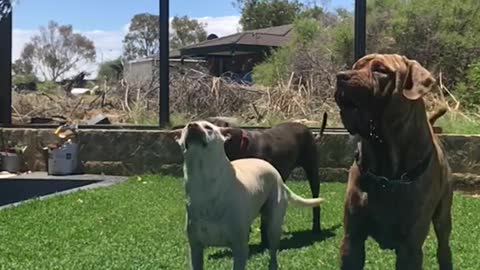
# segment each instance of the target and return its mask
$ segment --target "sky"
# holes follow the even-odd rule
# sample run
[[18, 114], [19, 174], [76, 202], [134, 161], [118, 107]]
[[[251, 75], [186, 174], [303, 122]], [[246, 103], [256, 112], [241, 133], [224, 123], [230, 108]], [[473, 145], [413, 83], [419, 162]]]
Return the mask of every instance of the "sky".
[[[97, 63], [90, 65], [87, 69], [92, 73], [96, 72], [96, 64], [116, 58], [122, 54], [122, 40], [128, 29], [128, 23], [135, 14], [147, 12], [155, 14], [159, 13], [159, 0], [17, 0], [14, 7], [13, 24], [13, 59], [16, 60], [20, 55], [22, 48], [37, 31], [39, 27], [47, 25], [49, 20], [53, 20], [61, 24], [71, 24], [76, 32], [83, 34], [94, 41], [97, 51]], [[239, 10], [232, 5], [233, 0], [170, 0], [170, 17], [186, 15], [207, 24], [206, 28], [207, 34], [214, 33], [221, 37], [239, 31]], [[317, 4], [333, 9], [340, 7], [352, 10], [354, 5], [354, 0], [317, 0]], [[306, 0], [302, 2], [311, 3], [316, 1]]]

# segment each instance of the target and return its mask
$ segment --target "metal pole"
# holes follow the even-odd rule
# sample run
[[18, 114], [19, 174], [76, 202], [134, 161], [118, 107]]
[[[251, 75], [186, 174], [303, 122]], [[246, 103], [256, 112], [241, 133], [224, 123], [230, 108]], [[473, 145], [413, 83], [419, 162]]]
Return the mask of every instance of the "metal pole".
[[354, 61], [356, 61], [362, 57], [366, 54], [366, 0], [355, 0], [355, 12], [354, 17], [355, 21], [354, 40], [355, 40], [354, 47], [354, 57], [355, 57]]
[[11, 108], [12, 102], [12, 80], [11, 76], [12, 54], [12, 11], [10, 10], [0, 21], [0, 91], [0, 124], [7, 126], [11, 125], [11, 118], [12, 112]]
[[169, 100], [169, 0], [160, 0], [160, 16], [159, 20], [160, 28], [160, 49], [159, 58], [160, 73], [159, 77], [160, 83], [159, 106], [159, 124], [162, 128], [170, 123]]

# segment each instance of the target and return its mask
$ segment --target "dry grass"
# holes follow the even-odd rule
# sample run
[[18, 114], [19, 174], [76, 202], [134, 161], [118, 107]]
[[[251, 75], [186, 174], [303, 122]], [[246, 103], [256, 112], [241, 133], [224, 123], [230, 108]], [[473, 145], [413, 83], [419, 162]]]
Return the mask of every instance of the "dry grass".
[[[181, 124], [193, 119], [205, 118], [213, 116], [237, 117], [242, 125], [274, 125], [283, 121], [296, 120], [311, 126], [319, 126], [324, 112], [329, 113], [328, 127], [341, 127], [338, 110], [333, 98], [335, 80], [331, 72], [322, 72], [323, 77], [310, 73], [306, 79], [296, 76], [292, 73], [289, 80], [274, 87], [249, 86], [231, 82], [225, 79], [211, 76], [194, 68], [175, 69], [171, 74], [170, 101], [173, 125]], [[13, 93], [13, 123], [22, 124], [29, 123], [32, 117], [62, 117], [67, 120], [81, 123], [100, 113], [104, 114], [115, 124], [124, 123], [146, 125], [156, 125], [158, 121], [158, 81], [154, 80], [140, 85], [134, 85], [124, 80], [115, 85], [99, 84], [92, 95], [72, 96], [61, 90], [45, 93], [41, 92]], [[426, 95], [426, 105], [428, 110], [447, 104], [450, 111], [447, 117], [438, 120], [450, 133], [455, 132], [457, 123], [462, 125], [458, 132], [467, 133], [480, 133], [479, 115], [463, 113], [457, 100], [447, 89]]]

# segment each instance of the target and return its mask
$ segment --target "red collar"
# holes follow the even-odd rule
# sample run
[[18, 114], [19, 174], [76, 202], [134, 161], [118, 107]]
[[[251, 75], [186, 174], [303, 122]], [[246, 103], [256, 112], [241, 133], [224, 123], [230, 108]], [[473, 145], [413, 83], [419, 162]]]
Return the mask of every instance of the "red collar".
[[248, 147], [249, 142], [248, 137], [248, 133], [244, 130], [242, 128], [241, 132], [240, 147], [240, 151], [246, 151]]

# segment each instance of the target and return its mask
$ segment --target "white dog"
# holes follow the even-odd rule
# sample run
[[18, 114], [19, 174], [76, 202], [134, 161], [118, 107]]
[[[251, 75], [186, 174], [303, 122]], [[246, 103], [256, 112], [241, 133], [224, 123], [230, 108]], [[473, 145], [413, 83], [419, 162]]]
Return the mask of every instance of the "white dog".
[[246, 266], [249, 251], [248, 246], [250, 226], [259, 213], [266, 223], [267, 234], [270, 257], [269, 269], [278, 269], [276, 256], [281, 236], [281, 229], [287, 205], [288, 199], [299, 206], [314, 207], [319, 205], [324, 199], [305, 199], [295, 194], [284, 184], [278, 171], [269, 163], [260, 159], [241, 159], [231, 162], [227, 159], [224, 149], [224, 143], [227, 138], [222, 133], [223, 129], [206, 121], [190, 122], [184, 129], [172, 131], [168, 134], [173, 135], [181, 147], [184, 155], [184, 174], [186, 182], [185, 186], [187, 199], [187, 221], [186, 228], [190, 249], [191, 266], [194, 270], [203, 269], [203, 249], [210, 246], [225, 247], [231, 247], [234, 259], [233, 270], [243, 270]]

